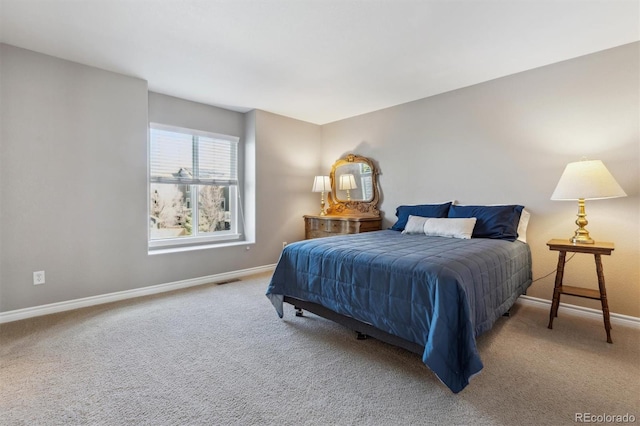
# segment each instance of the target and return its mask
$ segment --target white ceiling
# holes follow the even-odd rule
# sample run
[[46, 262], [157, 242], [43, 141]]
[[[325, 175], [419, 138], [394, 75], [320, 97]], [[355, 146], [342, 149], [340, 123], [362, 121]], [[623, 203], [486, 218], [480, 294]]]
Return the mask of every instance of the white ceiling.
[[245, 112], [256, 108], [319, 124], [354, 116], [620, 45], [640, 40], [640, 0], [240, 0], [0, 0], [1, 42], [148, 80], [149, 90]]

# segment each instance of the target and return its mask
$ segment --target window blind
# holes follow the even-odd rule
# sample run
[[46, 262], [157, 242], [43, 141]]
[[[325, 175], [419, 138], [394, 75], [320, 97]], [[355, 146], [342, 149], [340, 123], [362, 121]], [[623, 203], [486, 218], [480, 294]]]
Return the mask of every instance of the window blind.
[[237, 160], [238, 142], [237, 138], [180, 129], [168, 129], [152, 124], [150, 130], [150, 180], [154, 183], [169, 183], [185, 185], [207, 185], [226, 186], [238, 184]]

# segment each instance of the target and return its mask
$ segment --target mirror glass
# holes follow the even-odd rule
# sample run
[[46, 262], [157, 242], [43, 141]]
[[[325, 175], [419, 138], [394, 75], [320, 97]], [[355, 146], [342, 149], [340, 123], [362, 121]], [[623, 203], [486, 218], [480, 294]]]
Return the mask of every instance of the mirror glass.
[[373, 189], [372, 168], [367, 163], [357, 162], [352, 163], [347, 163], [336, 167], [335, 174], [335, 185], [336, 189], [335, 196], [338, 201], [359, 201], [370, 202], [373, 198]]
[[372, 160], [368, 158], [352, 154], [348, 154], [347, 156], [336, 161], [333, 166], [330, 174], [331, 190], [328, 194], [329, 206], [327, 213], [331, 215], [345, 215], [379, 217], [380, 213], [377, 209], [379, 195], [377, 185], [377, 171]]

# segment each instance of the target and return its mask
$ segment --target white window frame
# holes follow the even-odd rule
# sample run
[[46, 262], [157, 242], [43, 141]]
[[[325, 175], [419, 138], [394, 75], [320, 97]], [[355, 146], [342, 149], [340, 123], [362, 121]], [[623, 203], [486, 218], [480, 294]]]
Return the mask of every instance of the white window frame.
[[[198, 210], [197, 190], [191, 189], [192, 227], [196, 235], [176, 238], [151, 239], [151, 231], [147, 221], [147, 238], [149, 251], [170, 249], [175, 248], [179, 251], [191, 247], [196, 248], [239, 243], [243, 237], [242, 230], [244, 226], [240, 221], [242, 217], [239, 180], [234, 184], [229, 184], [229, 206], [231, 230], [225, 231], [216, 231], [215, 235], [210, 233], [198, 236]], [[198, 130], [150, 122], [148, 136], [148, 154], [147, 191], [147, 218], [151, 215], [150, 197], [152, 184], [176, 184], [176, 183], [159, 181], [151, 177], [151, 159], [152, 129], [181, 133], [195, 137], [199, 136], [232, 142], [239, 145], [239, 137]], [[239, 146], [237, 146], [236, 157], [236, 169], [238, 174], [240, 173], [239, 154]], [[208, 184], [206, 182], [190, 183], [192, 187]]]

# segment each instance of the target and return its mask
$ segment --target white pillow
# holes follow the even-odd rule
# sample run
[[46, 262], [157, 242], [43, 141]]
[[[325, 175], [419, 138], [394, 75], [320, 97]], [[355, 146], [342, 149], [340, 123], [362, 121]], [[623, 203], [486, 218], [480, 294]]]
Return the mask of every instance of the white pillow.
[[526, 233], [530, 217], [530, 213], [525, 209], [523, 208], [520, 218], [517, 230], [518, 235], [517, 240], [521, 241], [525, 243], [526, 243]]
[[402, 234], [424, 234], [424, 224], [427, 218], [428, 217], [424, 217], [409, 215], [408, 219]]
[[472, 234], [476, 223], [476, 217], [471, 218], [426, 218], [424, 225], [424, 233], [428, 236], [438, 236], [454, 238], [471, 239]]
[[476, 218], [432, 218], [409, 215], [407, 223], [401, 234], [422, 234], [430, 236], [437, 236], [466, 239], [470, 239], [476, 222]]

